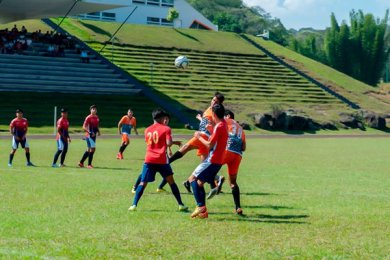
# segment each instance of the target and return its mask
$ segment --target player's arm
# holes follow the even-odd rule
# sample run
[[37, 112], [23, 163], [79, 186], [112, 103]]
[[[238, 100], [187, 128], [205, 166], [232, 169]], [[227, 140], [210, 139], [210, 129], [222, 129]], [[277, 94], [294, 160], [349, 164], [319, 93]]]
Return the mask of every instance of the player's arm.
[[86, 119], [83, 124], [83, 130], [90, 135], [94, 134], [93, 133], [89, 131], [89, 121], [90, 120]]
[[209, 140], [204, 139], [201, 135], [199, 131], [197, 131], [194, 133], [194, 137], [196, 138], [204, 144], [207, 148], [208, 149], [210, 150], [215, 144], [216, 138], [214, 138], [218, 135], [214, 134], [213, 134]]
[[121, 119], [118, 123], [118, 132], [120, 136], [121, 134], [122, 122], [123, 118], [121, 118]]

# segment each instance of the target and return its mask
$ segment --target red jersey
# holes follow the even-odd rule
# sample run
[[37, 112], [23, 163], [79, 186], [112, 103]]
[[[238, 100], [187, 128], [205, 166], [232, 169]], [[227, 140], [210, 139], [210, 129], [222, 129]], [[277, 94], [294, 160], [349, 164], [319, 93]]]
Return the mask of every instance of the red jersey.
[[229, 135], [226, 150], [237, 154], [242, 155], [243, 151], [242, 152], [243, 145], [246, 141], [245, 133], [244, 132], [241, 126], [234, 120], [229, 118], [230, 119], [226, 119], [226, 120], [228, 127], [228, 133]]
[[68, 128], [69, 128], [69, 120], [62, 117], [57, 121], [57, 140], [61, 138], [61, 137], [66, 138], [70, 137], [69, 136]]
[[226, 121], [223, 119], [222, 121], [217, 124], [214, 128], [213, 133], [209, 140], [213, 146], [211, 147], [207, 161], [212, 163], [214, 164], [218, 164], [222, 165], [224, 161], [224, 156], [226, 148], [228, 137], [228, 130]]
[[16, 118], [12, 120], [10, 124], [11, 131], [14, 136], [21, 137], [25, 136], [26, 133], [28, 128], [28, 122], [26, 118], [20, 118], [22, 119]]
[[147, 145], [145, 159], [145, 163], [160, 164], [168, 164], [168, 159], [166, 151], [167, 149], [167, 142], [172, 140], [171, 130], [169, 127], [159, 123], [154, 123], [154, 124], [145, 129], [145, 141]]
[[87, 138], [88, 137], [93, 133], [96, 137], [96, 134], [99, 130], [99, 117], [96, 115], [88, 115], [85, 120], [83, 125], [88, 131], [86, 134]]

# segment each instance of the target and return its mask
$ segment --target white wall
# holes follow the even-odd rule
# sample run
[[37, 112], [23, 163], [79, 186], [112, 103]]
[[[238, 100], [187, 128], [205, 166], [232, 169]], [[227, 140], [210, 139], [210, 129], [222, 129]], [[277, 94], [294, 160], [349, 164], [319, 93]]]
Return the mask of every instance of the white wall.
[[[89, 0], [89, 2], [123, 5], [128, 6], [126, 7], [118, 8], [105, 11], [105, 12], [114, 13], [116, 14], [115, 22], [123, 22], [136, 6], [138, 7], [129, 19], [127, 23], [140, 24], [148, 24], [147, 17], [153, 17], [161, 19], [165, 19], [167, 16], [169, 7], [132, 3], [132, 0]], [[175, 23], [178, 27], [185, 28], [189, 28], [193, 21], [197, 20], [207, 26], [214, 30], [218, 30], [217, 26], [213, 24], [189, 4], [184, 0], [174, 0], [174, 7], [178, 10], [179, 14], [179, 19]], [[173, 24], [168, 24], [169, 26], [173, 26]]]

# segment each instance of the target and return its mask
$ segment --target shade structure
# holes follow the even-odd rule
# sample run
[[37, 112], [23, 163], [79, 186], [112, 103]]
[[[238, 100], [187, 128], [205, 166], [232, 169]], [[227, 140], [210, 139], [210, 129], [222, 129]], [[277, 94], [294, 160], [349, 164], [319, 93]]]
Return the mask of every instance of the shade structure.
[[[64, 16], [76, 1], [74, 0], [0, 0], [0, 23], [7, 23], [15, 21], [27, 19], [46, 18]], [[103, 4], [90, 1], [79, 0], [72, 10], [69, 15], [75, 15], [85, 13], [90, 13], [122, 7], [124, 5]]]

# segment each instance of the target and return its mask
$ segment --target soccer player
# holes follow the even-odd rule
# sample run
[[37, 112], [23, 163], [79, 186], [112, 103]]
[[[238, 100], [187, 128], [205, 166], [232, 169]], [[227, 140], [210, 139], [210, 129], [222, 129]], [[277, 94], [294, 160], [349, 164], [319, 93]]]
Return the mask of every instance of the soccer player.
[[122, 141], [121, 146], [117, 155], [117, 159], [122, 160], [123, 160], [123, 153], [130, 142], [129, 136], [131, 135], [131, 130], [134, 129], [134, 131], [138, 136], [138, 132], [136, 126], [136, 119], [133, 114], [133, 111], [129, 108], [126, 116], [125, 114], [121, 119], [118, 124], [118, 129], [119, 133], [122, 137]]
[[170, 165], [168, 164], [167, 149], [170, 146], [175, 143], [172, 139], [171, 130], [167, 125], [169, 121], [169, 115], [164, 111], [160, 109], [155, 109], [152, 114], [154, 124], [145, 129], [146, 154], [141, 177], [141, 181], [136, 190], [136, 192], [132, 206], [128, 209], [131, 211], [135, 211], [139, 201], [148, 183], [149, 182], [154, 182], [156, 173], [158, 172], [166, 179], [170, 186], [173, 194], [179, 206], [179, 211], [187, 211], [188, 207], [183, 204], [179, 190], [173, 178], [173, 172]]
[[11, 167], [14, 156], [14, 155], [20, 144], [23, 149], [25, 149], [25, 153], [27, 161], [27, 166], [35, 166], [30, 160], [30, 151], [28, 142], [26, 138], [26, 136], [28, 129], [28, 121], [27, 119], [23, 117], [23, 110], [21, 109], [17, 109], [16, 112], [16, 118], [13, 119], [10, 124], [10, 132], [13, 137], [12, 140], [12, 149], [9, 157], [9, 161], [8, 166]]
[[[61, 117], [57, 122], [57, 136], [56, 134], [57, 147], [58, 149], [54, 156], [52, 167], [64, 167], [64, 163], [65, 159], [68, 149], [68, 145], [71, 141], [68, 130], [69, 126], [68, 115], [68, 111], [66, 108], [62, 108], [61, 111]], [[57, 166], [57, 161], [60, 155], [61, 155], [60, 164]]]
[[96, 150], [96, 135], [100, 136], [101, 134], [99, 128], [99, 118], [97, 115], [97, 109], [96, 105], [92, 105], [91, 107], [90, 105], [90, 115], [87, 116], [83, 124], [83, 128], [86, 133], [87, 150], [86, 151], [80, 161], [78, 165], [79, 167], [83, 168], [84, 166], [84, 162], [88, 157], [88, 164], [87, 169], [92, 169], [93, 168], [92, 163], [94, 154]]
[[[237, 183], [237, 176], [239, 167], [242, 157], [243, 152], [246, 150], [246, 139], [245, 134], [242, 128], [234, 119], [234, 113], [229, 110], [225, 110], [225, 119], [227, 123], [229, 136], [228, 139], [223, 163], [227, 165], [229, 178], [228, 178], [232, 192], [233, 198], [235, 205], [235, 210], [236, 214], [242, 215], [243, 213], [240, 203], [240, 191], [239, 187]], [[211, 199], [213, 194], [218, 194], [220, 191], [220, 184], [215, 188], [209, 193], [208, 199]]]
[[[210, 103], [210, 105], [202, 115], [198, 114], [196, 117], [200, 121], [199, 128], [199, 132], [202, 137], [207, 140], [212, 134], [215, 123], [212, 116], [212, 107], [216, 104], [223, 104], [224, 100], [224, 95], [219, 92], [216, 92]], [[207, 147], [201, 142], [200, 142], [198, 138], [193, 137], [175, 153], [169, 159], [169, 163], [171, 163], [178, 159], [182, 158], [187, 152], [198, 148], [197, 155], [200, 156], [201, 161], [204, 161], [208, 155], [209, 151]], [[188, 192], [191, 192], [191, 187], [188, 180], [183, 183]], [[158, 188], [162, 188], [164, 183], [162, 182]], [[213, 189], [216, 184], [212, 183], [211, 185]]]
[[223, 104], [217, 104], [212, 107], [212, 116], [216, 124], [214, 128], [213, 133], [209, 139], [204, 138], [199, 131], [195, 132], [194, 137], [196, 138], [209, 149], [208, 157], [195, 169], [190, 178], [190, 182], [197, 205], [197, 207], [191, 215], [192, 218], [208, 218], [208, 212], [206, 206], [206, 196], [204, 188], [204, 183], [206, 182], [210, 184], [214, 182], [216, 176], [222, 166], [228, 138], [228, 128], [224, 116], [225, 110]]

